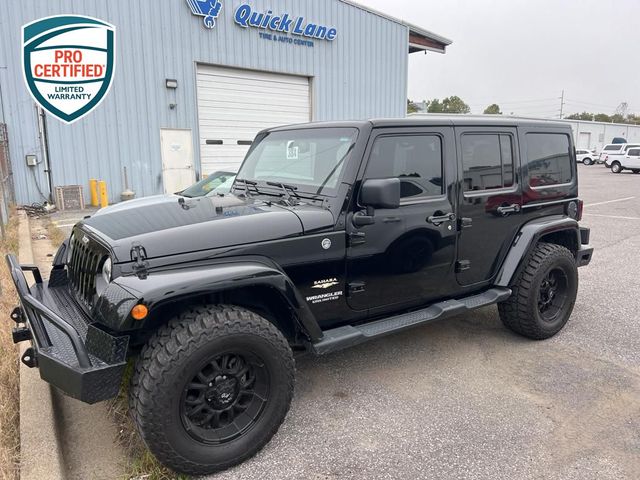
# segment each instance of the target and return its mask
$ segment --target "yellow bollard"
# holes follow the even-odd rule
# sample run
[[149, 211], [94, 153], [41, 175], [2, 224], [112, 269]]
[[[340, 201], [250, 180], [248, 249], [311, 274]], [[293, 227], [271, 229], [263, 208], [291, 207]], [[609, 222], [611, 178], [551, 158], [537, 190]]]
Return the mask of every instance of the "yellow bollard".
[[95, 207], [99, 206], [98, 193], [98, 185], [97, 187], [98, 181], [95, 179], [90, 179], [89, 182], [90, 186], [91, 204], [91, 205]]
[[109, 205], [108, 200], [107, 190], [107, 186], [105, 181], [99, 181], [98, 183], [98, 187], [100, 199], [100, 205], [103, 209]]

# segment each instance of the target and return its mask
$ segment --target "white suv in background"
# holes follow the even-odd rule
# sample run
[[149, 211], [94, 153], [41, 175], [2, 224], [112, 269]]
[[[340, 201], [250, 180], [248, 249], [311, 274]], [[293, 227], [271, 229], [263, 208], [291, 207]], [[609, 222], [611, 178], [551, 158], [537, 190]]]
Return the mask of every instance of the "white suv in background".
[[628, 149], [625, 154], [620, 155], [616, 155], [614, 160], [611, 163], [611, 169], [613, 173], [621, 173], [624, 169], [632, 170], [634, 174], [640, 173], [640, 146], [636, 146]]
[[616, 161], [620, 162], [620, 161], [626, 154], [629, 149], [634, 148], [640, 147], [640, 144], [636, 143], [632, 144], [628, 143], [629, 144], [621, 144], [619, 149], [616, 151], [611, 151], [604, 155], [604, 163], [607, 168], [611, 168]]
[[587, 150], [582, 149], [578, 149], [576, 152], [576, 158], [577, 162], [582, 163], [585, 165], [590, 165], [594, 164], [597, 157], [594, 152]]

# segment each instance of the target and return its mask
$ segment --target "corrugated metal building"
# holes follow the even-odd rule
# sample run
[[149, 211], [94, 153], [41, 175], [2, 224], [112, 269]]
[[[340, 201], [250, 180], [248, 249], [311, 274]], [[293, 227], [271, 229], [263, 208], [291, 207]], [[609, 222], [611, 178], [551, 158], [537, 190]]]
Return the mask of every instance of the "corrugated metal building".
[[571, 124], [574, 134], [577, 148], [591, 150], [595, 150], [599, 153], [605, 145], [611, 143], [613, 139], [617, 137], [626, 139], [628, 143], [640, 143], [640, 125], [634, 125], [610, 123], [572, 120], [562, 120]]
[[[113, 86], [104, 101], [91, 113], [70, 126], [47, 115], [46, 127], [53, 186], [80, 184], [86, 186], [90, 178], [107, 180], [111, 202], [118, 201], [123, 187], [123, 171], [126, 166], [131, 189], [140, 197], [173, 190], [217, 169], [236, 169], [256, 131], [273, 125], [314, 120], [330, 120], [404, 116], [406, 112], [408, 53], [430, 51], [443, 53], [451, 41], [427, 31], [344, 0], [222, 0], [222, 9], [213, 28], [207, 28], [202, 17], [191, 13], [200, 0], [164, 0], [160, 2], [44, 0], [32, 1], [8, 0], [0, 3], [0, 83], [5, 122], [8, 126], [17, 203], [41, 202], [49, 193], [48, 179], [45, 172], [43, 126], [23, 79], [21, 60], [21, 26], [42, 17], [64, 14], [78, 14], [97, 18], [116, 26], [116, 62]], [[298, 37], [244, 26], [235, 21], [235, 11], [244, 4], [254, 11], [280, 13], [336, 29], [335, 40]], [[39, 165], [27, 167], [25, 155], [36, 154]]]

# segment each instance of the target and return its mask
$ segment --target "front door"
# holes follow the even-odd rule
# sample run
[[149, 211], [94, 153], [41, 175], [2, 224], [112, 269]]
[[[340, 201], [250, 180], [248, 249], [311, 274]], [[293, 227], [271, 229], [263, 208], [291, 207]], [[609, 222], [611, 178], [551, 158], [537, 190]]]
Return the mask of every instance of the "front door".
[[518, 164], [517, 131], [513, 128], [469, 128], [456, 128], [461, 185], [459, 196], [459, 223], [461, 230], [458, 245], [457, 279], [459, 284], [467, 286], [486, 282], [494, 276], [516, 235], [521, 224], [522, 190], [516, 173]]
[[183, 190], [195, 183], [195, 173], [193, 157], [193, 147], [191, 130], [181, 129], [161, 129], [161, 149], [163, 172], [164, 193], [175, 193]]
[[[454, 184], [456, 180], [453, 128], [413, 128], [400, 131], [396, 129], [382, 129], [374, 132], [366, 153], [367, 159], [363, 179], [401, 178], [401, 206], [397, 209], [377, 209], [374, 214], [375, 224], [357, 228], [349, 220], [347, 230], [350, 245], [347, 251], [348, 304], [352, 309], [360, 311], [424, 303], [442, 296], [454, 262], [456, 233]], [[357, 205], [353, 211], [362, 210]]]

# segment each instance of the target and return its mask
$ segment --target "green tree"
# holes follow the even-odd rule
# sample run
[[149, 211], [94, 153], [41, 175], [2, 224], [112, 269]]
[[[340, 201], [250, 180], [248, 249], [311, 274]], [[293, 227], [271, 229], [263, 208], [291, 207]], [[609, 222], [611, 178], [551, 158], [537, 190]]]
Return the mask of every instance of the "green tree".
[[440, 113], [444, 112], [443, 106], [439, 99], [437, 99], [437, 98], [427, 102], [427, 112], [430, 113]]
[[594, 117], [594, 113], [585, 112], [581, 112], [583, 113], [575, 113], [565, 117], [567, 119], [578, 120], [593, 121]]
[[451, 96], [446, 98], [442, 100], [443, 111], [446, 113], [463, 114], [467, 114], [471, 111], [469, 105], [464, 102], [460, 97], [456, 96]]
[[408, 99], [407, 102], [407, 113], [411, 114], [412, 113], [416, 113], [419, 111], [418, 107], [413, 101]]
[[485, 109], [483, 113], [486, 114], [497, 115], [501, 115], [502, 113], [500, 109], [499, 105], [494, 103], [490, 105]]
[[611, 122], [611, 118], [609, 115], [601, 113], [594, 115], [594, 121], [601, 122], [605, 122], [609, 123]]
[[615, 114], [611, 116], [611, 122], [616, 123], [625, 123], [626, 118], [625, 117], [623, 114], [619, 113], [615, 113]]

